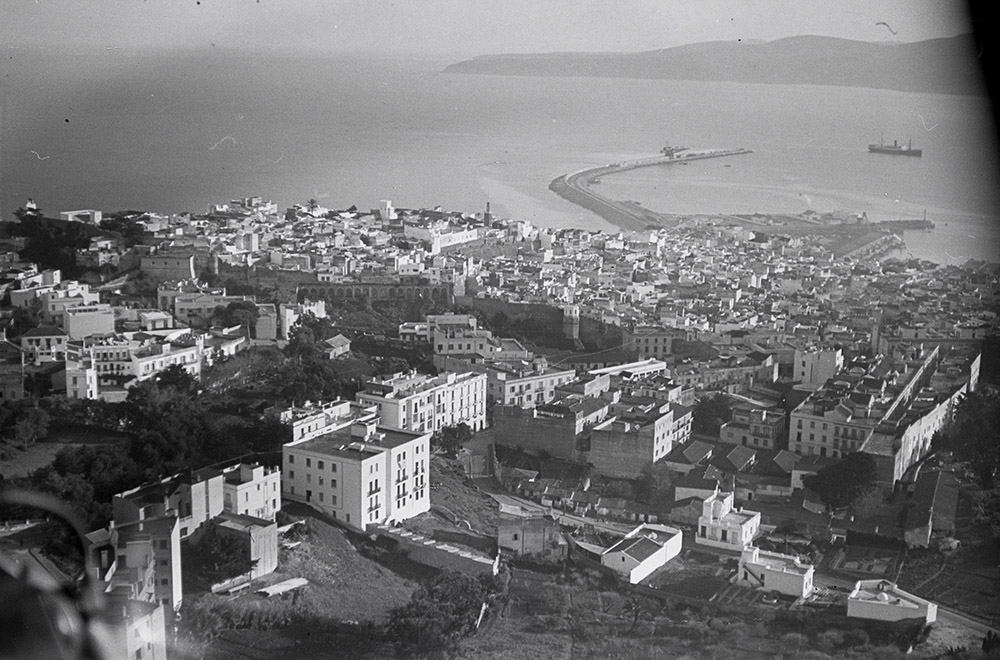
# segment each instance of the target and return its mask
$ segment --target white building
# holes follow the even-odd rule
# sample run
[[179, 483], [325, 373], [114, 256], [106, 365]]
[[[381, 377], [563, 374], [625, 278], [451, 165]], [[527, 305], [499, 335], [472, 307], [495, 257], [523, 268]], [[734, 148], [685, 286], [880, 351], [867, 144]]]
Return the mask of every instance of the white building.
[[419, 374], [414, 371], [375, 378], [365, 383], [365, 391], [358, 392], [357, 399], [362, 404], [375, 406], [383, 426], [395, 429], [418, 432], [435, 432], [445, 427], [465, 423], [474, 431], [485, 429], [486, 390], [487, 378], [485, 374], [469, 373], [444, 373], [435, 377]]
[[696, 539], [696, 543], [738, 551], [750, 544], [759, 531], [761, 516], [760, 512], [748, 511], [734, 508], [733, 503], [734, 495], [730, 492], [721, 492], [717, 490], [712, 496], [704, 500], [702, 507], [702, 514], [699, 518]]
[[795, 349], [794, 379], [800, 381], [805, 386], [811, 388], [817, 388], [821, 386], [840, 372], [844, 364], [844, 359], [841, 349], [820, 350], [816, 349], [808, 350]]
[[97, 399], [99, 395], [98, 373], [92, 357], [85, 357], [77, 360], [71, 359], [66, 360], [66, 397], [76, 399]]
[[272, 521], [281, 507], [281, 474], [279, 468], [241, 463], [221, 470], [224, 478], [223, 489], [223, 506], [225, 511], [240, 515], [251, 516]]
[[63, 319], [64, 327], [70, 339], [78, 340], [95, 335], [108, 334], [115, 332], [115, 317], [111, 306], [107, 304], [94, 304], [90, 305], [81, 305], [67, 308], [63, 312]]
[[430, 432], [418, 433], [394, 430], [377, 426], [377, 416], [371, 415], [352, 420], [346, 420], [346, 424], [321, 435], [289, 443], [283, 447], [282, 494], [285, 499], [304, 503], [353, 527], [364, 530], [366, 525], [399, 522], [430, 510], [430, 502], [427, 476], [430, 446]]
[[21, 347], [25, 352], [26, 359], [38, 365], [44, 362], [62, 361], [66, 359], [68, 335], [60, 329], [50, 326], [41, 326], [30, 329], [21, 335]]
[[678, 529], [661, 525], [647, 523], [639, 526], [630, 532], [619, 542], [601, 554], [601, 563], [618, 573], [631, 584], [638, 584], [656, 570], [681, 553], [682, 545], [682, 532]]
[[886, 580], [859, 580], [847, 599], [847, 616], [871, 620], [896, 621], [911, 619], [921, 619], [927, 624], [935, 623], [937, 615], [937, 604], [901, 590], [893, 583]]
[[755, 546], [747, 546], [742, 550], [736, 582], [741, 585], [768, 591], [772, 591], [797, 598], [805, 598], [813, 592], [814, 566], [800, 561], [799, 557], [761, 550]]
[[60, 218], [65, 221], [78, 222], [95, 225], [100, 225], [103, 217], [101, 210], [85, 209], [83, 210], [77, 210], [60, 212]]
[[537, 357], [530, 361], [524, 360], [489, 360], [477, 363], [451, 356], [435, 355], [434, 362], [437, 368], [447, 371], [481, 373], [487, 375], [487, 395], [498, 405], [514, 405], [522, 407], [531, 407], [550, 402], [554, 399], [557, 387], [575, 380], [577, 375], [575, 370], [548, 366], [544, 357]]

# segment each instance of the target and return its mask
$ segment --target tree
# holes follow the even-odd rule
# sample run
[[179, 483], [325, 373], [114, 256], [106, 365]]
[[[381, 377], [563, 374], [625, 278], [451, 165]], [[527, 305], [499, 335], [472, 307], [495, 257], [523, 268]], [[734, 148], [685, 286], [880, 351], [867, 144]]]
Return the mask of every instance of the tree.
[[979, 528], [988, 531], [994, 543], [1000, 541], [1000, 488], [994, 488], [980, 494], [974, 506], [974, 521]]
[[259, 315], [259, 311], [256, 304], [251, 301], [235, 301], [223, 306], [217, 306], [213, 312], [213, 317], [217, 319], [223, 326], [228, 327], [238, 325], [244, 329], [244, 335], [250, 337], [254, 332]]
[[386, 636], [395, 641], [400, 650], [408, 654], [437, 652], [452, 645], [461, 638], [473, 632], [483, 603], [488, 601], [494, 593], [495, 582], [491, 576], [474, 577], [453, 571], [446, 571], [438, 575], [429, 586], [419, 589], [407, 604], [392, 611], [385, 628]]
[[453, 456], [457, 453], [466, 442], [472, 438], [472, 433], [471, 428], [465, 422], [455, 425], [443, 427], [437, 435], [437, 439], [438, 447], [448, 455]]
[[185, 553], [182, 553], [182, 561], [185, 567], [189, 566], [197, 572], [213, 580], [219, 580], [244, 575], [253, 569], [258, 560], [250, 560], [249, 545], [235, 537], [222, 534], [213, 525], [202, 537], [195, 547], [188, 544], [184, 546]]
[[866, 520], [875, 517], [880, 511], [885, 501], [885, 498], [881, 490], [876, 487], [859, 493], [851, 505], [853, 514], [857, 519]]
[[48, 427], [50, 419], [48, 414], [42, 409], [37, 407], [30, 407], [23, 410], [13, 428], [13, 441], [22, 445], [25, 450], [30, 442], [33, 442], [40, 437], [45, 437], [48, 432]]
[[290, 339], [285, 348], [285, 352], [289, 357], [293, 357], [302, 360], [311, 358], [315, 359], [319, 355], [320, 350], [316, 342], [316, 337], [312, 329], [307, 325], [297, 322], [290, 330]]
[[692, 428], [694, 432], [712, 435], [717, 435], [722, 424], [732, 419], [732, 413], [729, 403], [729, 397], [723, 393], [718, 393], [710, 397], [703, 397], [698, 400], [693, 411]]
[[103, 219], [99, 225], [102, 230], [120, 235], [126, 248], [130, 248], [135, 245], [142, 242], [145, 232], [145, 228], [136, 219], [133, 213], [127, 212], [120, 212]]
[[37, 207], [29, 208], [19, 207], [14, 212], [15, 217], [19, 222], [30, 219], [44, 217], [41, 209]]
[[803, 479], [804, 485], [816, 492], [829, 507], [838, 508], [850, 505], [862, 494], [875, 488], [877, 478], [877, 468], [873, 457], [867, 453], [855, 452], [848, 455], [836, 463], [823, 468], [815, 475], [806, 475]]
[[192, 394], [196, 392], [198, 388], [197, 381], [186, 371], [182, 365], [175, 364], [168, 367], [156, 375], [155, 381], [158, 387], [163, 388], [171, 388], [181, 393]]
[[9, 337], [19, 337], [27, 331], [37, 327], [41, 324], [42, 318], [42, 303], [40, 298], [34, 298], [25, 305], [13, 309], [10, 321], [8, 322], [7, 331]]
[[672, 501], [672, 493], [678, 474], [662, 463], [654, 464], [646, 466], [636, 484], [636, 497], [641, 501], [650, 502], [667, 500]]

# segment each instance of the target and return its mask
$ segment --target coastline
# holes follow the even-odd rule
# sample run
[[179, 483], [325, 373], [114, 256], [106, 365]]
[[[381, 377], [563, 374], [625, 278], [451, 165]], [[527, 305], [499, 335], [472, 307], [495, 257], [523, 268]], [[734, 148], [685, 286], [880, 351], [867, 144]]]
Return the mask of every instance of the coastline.
[[675, 227], [685, 221], [702, 216], [717, 218], [727, 223], [756, 231], [828, 238], [836, 242], [831, 248], [838, 257], [872, 257], [903, 248], [902, 233], [908, 230], [929, 230], [935, 227], [933, 222], [921, 219], [870, 222], [865, 214], [821, 214], [808, 212], [800, 214], [724, 214], [720, 213], [678, 214], [656, 212], [630, 200], [615, 200], [595, 192], [591, 187], [604, 176], [654, 165], [684, 164], [688, 161], [748, 154], [753, 152], [744, 148], [676, 154], [669, 147], [667, 155], [621, 162], [564, 174], [552, 180], [548, 189], [561, 197], [596, 214], [611, 224], [626, 231]]
[[614, 163], [601, 167], [587, 169], [559, 176], [549, 184], [549, 189], [561, 197], [596, 214], [612, 224], [628, 231], [637, 231], [652, 226], [657, 228], [675, 224], [677, 216], [655, 212], [636, 202], [614, 200], [594, 192], [589, 186], [599, 182], [602, 176], [650, 166], [683, 163], [690, 161], [749, 154], [750, 150], [740, 148], [717, 151], [695, 152], [676, 155], [672, 152], [668, 155]]

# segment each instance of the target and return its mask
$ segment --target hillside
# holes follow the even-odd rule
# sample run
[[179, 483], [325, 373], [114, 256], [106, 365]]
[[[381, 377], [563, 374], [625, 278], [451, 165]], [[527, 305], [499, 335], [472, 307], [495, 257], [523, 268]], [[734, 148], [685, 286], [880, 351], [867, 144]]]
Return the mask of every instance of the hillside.
[[979, 49], [972, 34], [912, 43], [876, 43], [817, 36], [798, 36], [767, 42], [708, 42], [638, 53], [567, 53], [484, 55], [450, 65], [444, 70], [448, 73], [533, 76], [570, 76], [820, 85], [864, 87], [914, 92], [981, 95], [986, 93], [978, 57]]

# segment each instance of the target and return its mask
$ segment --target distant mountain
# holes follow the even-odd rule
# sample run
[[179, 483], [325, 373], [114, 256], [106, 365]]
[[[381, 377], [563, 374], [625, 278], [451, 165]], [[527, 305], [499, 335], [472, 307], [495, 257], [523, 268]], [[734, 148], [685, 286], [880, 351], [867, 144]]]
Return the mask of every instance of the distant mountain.
[[979, 48], [970, 34], [911, 43], [876, 43], [817, 36], [798, 36], [767, 42], [708, 42], [638, 53], [568, 53], [483, 55], [448, 66], [444, 72], [455, 73], [527, 76], [569, 76], [824, 85], [864, 87], [917, 92], [983, 95], [986, 91], [978, 59]]

